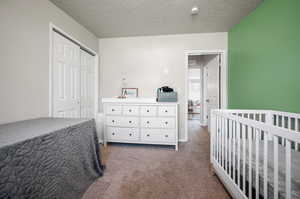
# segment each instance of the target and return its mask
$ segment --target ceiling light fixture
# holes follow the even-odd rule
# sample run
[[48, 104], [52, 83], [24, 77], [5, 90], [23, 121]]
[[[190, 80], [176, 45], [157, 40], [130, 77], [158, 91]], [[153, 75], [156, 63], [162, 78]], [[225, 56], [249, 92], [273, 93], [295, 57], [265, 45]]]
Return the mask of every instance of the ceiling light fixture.
[[199, 14], [199, 8], [196, 6], [194, 6], [191, 10], [191, 15], [195, 15]]

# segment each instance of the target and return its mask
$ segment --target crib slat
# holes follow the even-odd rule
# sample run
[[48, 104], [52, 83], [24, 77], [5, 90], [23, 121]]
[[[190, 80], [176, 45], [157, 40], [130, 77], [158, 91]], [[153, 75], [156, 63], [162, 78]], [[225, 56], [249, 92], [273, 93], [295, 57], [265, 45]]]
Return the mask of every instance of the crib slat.
[[233, 166], [233, 179], [236, 184], [236, 172], [235, 174], [236, 168], [236, 137], [237, 139], [236, 132], [236, 123], [237, 122], [233, 121], [233, 164], [232, 162]]
[[291, 199], [291, 141], [289, 140], [287, 140], [286, 146], [285, 150], [286, 148], [286, 199]]
[[243, 190], [245, 194], [246, 192], [246, 126], [244, 125], [242, 125], [242, 133], [243, 149]]
[[[295, 129], [297, 133], [299, 130], [298, 122], [298, 118], [295, 118]], [[298, 144], [300, 143], [295, 142], [295, 150], [298, 151], [299, 151]]]
[[237, 150], [238, 154], [237, 161], [237, 171], [238, 183], [238, 187], [240, 187], [240, 175], [241, 177], [240, 173], [240, 169], [241, 169], [240, 165], [241, 159], [240, 160], [241, 154], [240, 152], [241, 150], [240, 144], [241, 140], [241, 124], [239, 123], [237, 123], [237, 139], [238, 143]]
[[260, 130], [256, 129], [256, 138], [255, 142], [256, 146], [255, 155], [256, 160], [255, 161], [256, 168], [255, 169], [256, 172], [255, 173], [256, 176], [255, 177], [256, 182], [255, 182], [256, 198], [257, 199], [259, 199], [259, 142], [260, 138], [259, 131]]
[[219, 130], [218, 135], [219, 133], [218, 140], [218, 163], [221, 164], [221, 136], [222, 128], [221, 121], [221, 117], [219, 116], [218, 120], [219, 126]]
[[278, 199], [278, 137], [276, 136], [274, 136], [274, 199]]
[[225, 138], [224, 133], [225, 135], [224, 120], [225, 120], [222, 116], [222, 130], [221, 135], [222, 139], [221, 150], [221, 165], [224, 169], [224, 155], [225, 157], [224, 152], [224, 143], [225, 139], [223, 138]]
[[215, 123], [213, 124], [214, 126], [212, 129], [211, 133], [213, 137], [212, 138], [213, 142], [211, 143], [212, 145], [211, 150], [212, 150], [211, 154], [212, 152], [212, 158], [215, 159], [216, 159], [216, 154], [217, 138], [217, 130], [218, 126], [217, 125], [217, 118], [215, 115]]
[[249, 149], [248, 151], [249, 155], [248, 153], [249, 157], [249, 182], [248, 180], [249, 184], [249, 198], [252, 198], [252, 132], [253, 128], [252, 127], [248, 127], [248, 141]]
[[220, 115], [219, 120], [220, 127], [219, 138], [219, 164], [222, 165], [222, 118]]
[[219, 144], [219, 117], [217, 114], [216, 119], [217, 126], [216, 131], [216, 137], [215, 144], [216, 142], [215, 148], [216, 152], [215, 153], [215, 158], [217, 161], [218, 163], [219, 161], [218, 155], [219, 153], [218, 154], [219, 150], [218, 152]]
[[231, 170], [232, 166], [232, 157], [231, 159], [232, 153], [232, 120], [229, 120], [229, 129], [228, 127], [229, 131], [229, 145], [228, 143], [229, 150], [229, 154], [228, 152], [229, 158], [228, 157], [229, 164], [229, 176], [232, 177], [232, 171], [231, 173], [232, 169]]
[[229, 121], [226, 117], [225, 122], [225, 170], [228, 175], [228, 121]]
[[264, 136], [264, 199], [267, 199], [268, 197], [268, 135], [265, 131]]

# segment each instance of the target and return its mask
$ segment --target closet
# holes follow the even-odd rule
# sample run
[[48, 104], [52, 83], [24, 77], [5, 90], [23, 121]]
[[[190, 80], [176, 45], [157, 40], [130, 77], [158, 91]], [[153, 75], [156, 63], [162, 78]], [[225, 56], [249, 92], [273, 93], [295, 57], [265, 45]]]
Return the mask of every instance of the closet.
[[52, 52], [51, 82], [50, 88], [52, 94], [51, 99], [51, 116], [55, 117], [72, 118], [91, 118], [95, 117], [95, 94], [96, 84], [95, 55], [94, 55], [86, 50], [77, 43], [58, 32], [54, 31], [53, 30]]

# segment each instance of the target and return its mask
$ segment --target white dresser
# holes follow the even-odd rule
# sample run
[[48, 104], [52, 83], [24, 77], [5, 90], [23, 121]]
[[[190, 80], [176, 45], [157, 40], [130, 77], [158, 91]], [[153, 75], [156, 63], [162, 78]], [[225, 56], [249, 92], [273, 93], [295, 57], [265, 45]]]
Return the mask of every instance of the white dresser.
[[148, 98], [130, 98], [126, 99], [108, 98], [103, 98], [102, 101], [104, 109], [105, 118], [104, 123], [104, 143], [111, 142], [145, 144], [174, 145], [176, 150], [178, 150], [178, 103], [159, 103], [154, 100], [156, 99]]

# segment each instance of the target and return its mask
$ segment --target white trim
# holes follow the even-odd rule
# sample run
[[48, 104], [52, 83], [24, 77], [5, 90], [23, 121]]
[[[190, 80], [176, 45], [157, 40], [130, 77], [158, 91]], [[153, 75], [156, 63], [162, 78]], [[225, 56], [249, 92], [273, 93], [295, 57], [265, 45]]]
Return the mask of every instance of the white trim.
[[52, 80], [53, 76], [52, 75], [52, 60], [53, 54], [52, 56], [53, 44], [53, 33], [52, 35], [53, 29], [53, 25], [51, 22], [49, 25], [49, 99], [49, 103], [48, 116], [51, 117], [52, 117], [53, 113], [52, 111], [53, 109], [53, 100]]
[[186, 139], [180, 139], [177, 141], [181, 142], [185, 142], [189, 141], [185, 138]]
[[52, 64], [53, 37], [53, 29], [54, 29], [74, 41], [82, 47], [94, 54], [95, 64], [95, 91], [95, 109], [94, 118], [96, 118], [96, 114], [98, 113], [99, 105], [99, 96], [98, 98], [99, 92], [99, 57], [98, 53], [93, 50], [85, 45], [74, 37], [63, 30], [51, 22], [49, 24], [49, 108], [48, 113], [49, 117], [52, 117], [53, 113], [52, 114], [53, 106], [53, 96], [52, 79], [53, 81], [52, 72]]
[[188, 88], [189, 90], [188, 83], [188, 57], [192, 55], [206, 55], [217, 54], [221, 54], [221, 62], [222, 60], [221, 67], [221, 108], [225, 110], [228, 106], [228, 69], [227, 54], [227, 50], [215, 49], [217, 50], [186, 50], [185, 53], [185, 100], [183, 110], [184, 108], [184, 123], [185, 127], [184, 128], [185, 136], [184, 140], [188, 141]]

